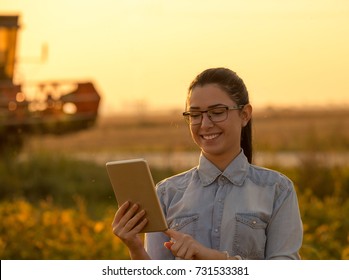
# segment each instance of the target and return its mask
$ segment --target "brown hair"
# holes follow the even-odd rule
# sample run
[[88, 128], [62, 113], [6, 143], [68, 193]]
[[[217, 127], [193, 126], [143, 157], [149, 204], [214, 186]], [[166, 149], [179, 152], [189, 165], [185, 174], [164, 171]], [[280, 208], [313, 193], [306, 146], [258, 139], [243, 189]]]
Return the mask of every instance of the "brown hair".
[[[197, 76], [192, 82], [189, 87], [187, 96], [186, 107], [187, 107], [190, 97], [192, 90], [197, 86], [203, 86], [207, 84], [215, 84], [217, 85], [228, 94], [231, 99], [238, 105], [244, 105], [249, 104], [249, 97], [247, 89], [243, 81], [236, 73], [229, 69], [225, 68], [211, 68], [204, 71]], [[252, 162], [252, 117], [244, 128], [242, 128], [241, 135], [241, 141], [240, 145], [243, 150], [245, 155], [250, 163]]]

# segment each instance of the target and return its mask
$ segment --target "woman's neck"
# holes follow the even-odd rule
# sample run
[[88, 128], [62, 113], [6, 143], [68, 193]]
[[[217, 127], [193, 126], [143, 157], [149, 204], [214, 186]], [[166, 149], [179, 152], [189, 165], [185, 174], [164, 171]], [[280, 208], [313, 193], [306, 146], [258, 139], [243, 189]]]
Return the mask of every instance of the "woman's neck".
[[238, 150], [240, 151], [230, 154], [223, 154], [219, 155], [207, 154], [203, 151], [202, 152], [204, 156], [216, 166], [219, 170], [223, 172], [232, 161], [240, 154], [241, 150]]

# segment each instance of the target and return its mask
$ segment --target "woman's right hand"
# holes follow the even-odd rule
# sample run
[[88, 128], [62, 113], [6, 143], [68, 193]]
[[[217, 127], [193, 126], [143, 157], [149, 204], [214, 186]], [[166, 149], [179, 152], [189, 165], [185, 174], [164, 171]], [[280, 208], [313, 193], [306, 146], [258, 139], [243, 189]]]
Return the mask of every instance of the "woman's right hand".
[[139, 234], [146, 224], [148, 220], [144, 216], [146, 211], [142, 210], [137, 213], [139, 205], [135, 204], [130, 207], [131, 203], [127, 201], [121, 205], [117, 211], [114, 218], [112, 225], [113, 233], [121, 239], [124, 244], [128, 247], [132, 254], [132, 251], [136, 252], [139, 250], [143, 250], [143, 244]]

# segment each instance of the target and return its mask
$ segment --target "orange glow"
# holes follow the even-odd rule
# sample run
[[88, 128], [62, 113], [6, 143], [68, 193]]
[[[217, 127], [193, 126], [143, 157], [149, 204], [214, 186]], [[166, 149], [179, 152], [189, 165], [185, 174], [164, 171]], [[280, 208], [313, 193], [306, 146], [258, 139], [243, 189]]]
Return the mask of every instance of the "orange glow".
[[67, 114], [75, 114], [77, 112], [77, 108], [75, 104], [70, 102], [66, 103], [63, 106], [63, 112]]
[[16, 95], [16, 101], [19, 102], [23, 102], [25, 100], [25, 96], [22, 92], [18, 92]]
[[[140, 102], [146, 103], [146, 110], [183, 109], [187, 87], [196, 74], [209, 67], [225, 66], [234, 70], [243, 78], [250, 92], [252, 104], [256, 107], [279, 106], [348, 105], [349, 85], [347, 81], [349, 70], [349, 1], [339, 0], [310, 1], [235, 0], [209, 1], [193, 0], [189, 1], [151, 0], [90, 1], [0, 0], [0, 11], [7, 14], [20, 13], [22, 26], [19, 32], [16, 79], [22, 82], [46, 80], [93, 80], [103, 95], [101, 112], [105, 114], [119, 112], [136, 112]], [[40, 58], [47, 55], [47, 59], [43, 64]], [[42, 46], [47, 46], [45, 53], [41, 54]], [[33, 63], [34, 57], [39, 62]]]
[[15, 111], [17, 108], [17, 103], [13, 101], [10, 101], [8, 104], [8, 110], [11, 111]]

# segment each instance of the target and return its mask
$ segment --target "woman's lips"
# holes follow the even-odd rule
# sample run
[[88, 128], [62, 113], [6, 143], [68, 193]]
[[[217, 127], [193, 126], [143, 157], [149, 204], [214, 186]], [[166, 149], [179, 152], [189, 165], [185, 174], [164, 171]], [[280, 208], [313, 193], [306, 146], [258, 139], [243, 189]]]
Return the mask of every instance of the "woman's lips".
[[202, 138], [206, 140], [212, 140], [218, 137], [220, 134], [216, 133], [217, 134], [213, 134], [201, 135]]

